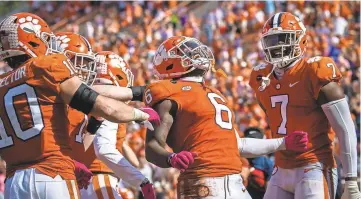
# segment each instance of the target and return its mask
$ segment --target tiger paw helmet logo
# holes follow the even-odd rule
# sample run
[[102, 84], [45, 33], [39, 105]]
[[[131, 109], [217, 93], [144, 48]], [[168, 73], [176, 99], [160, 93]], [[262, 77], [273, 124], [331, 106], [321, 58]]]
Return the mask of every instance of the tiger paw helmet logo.
[[21, 18], [19, 19], [20, 27], [23, 30], [28, 33], [34, 33], [39, 36], [40, 36], [41, 30], [41, 26], [39, 23], [38, 25], [39, 21], [38, 19], [34, 19], [30, 16], [26, 16], [28, 17]]
[[[121, 69], [124, 73], [125, 71], [126, 73], [127, 65], [123, 58], [116, 54], [109, 54], [108, 57], [110, 60], [109, 59], [109, 64], [113, 67]], [[107, 55], [97, 55], [96, 58], [96, 62], [101, 63], [103, 64], [97, 64], [97, 71], [102, 74], [107, 74], [108, 66], [108, 65], [106, 62]]]
[[126, 68], [126, 64], [124, 60], [118, 55], [114, 54], [110, 54], [109, 57], [111, 59], [110, 61], [112, 65], [117, 67], [122, 68], [120, 69]]
[[57, 49], [61, 49], [58, 51], [62, 52], [69, 46], [68, 42], [70, 41], [70, 37], [69, 39], [67, 35], [63, 35], [61, 36], [57, 36], [56, 39], [56, 43]]

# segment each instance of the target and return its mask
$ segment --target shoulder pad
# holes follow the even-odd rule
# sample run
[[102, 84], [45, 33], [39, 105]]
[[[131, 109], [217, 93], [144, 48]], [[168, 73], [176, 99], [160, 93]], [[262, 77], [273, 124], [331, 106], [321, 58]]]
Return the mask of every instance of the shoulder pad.
[[266, 63], [262, 63], [258, 65], [253, 67], [254, 72], [255, 71], [258, 71], [266, 68], [267, 64]]
[[61, 82], [71, 77], [76, 73], [75, 69], [70, 61], [65, 55], [61, 54], [52, 54], [54, 55], [42, 56], [34, 59], [31, 64], [31, 67], [33, 71], [35, 76], [45, 76], [50, 80], [55, 83], [56, 82]]
[[153, 106], [159, 102], [163, 100], [168, 98], [171, 94], [166, 84], [169, 83], [169, 80], [163, 80], [155, 82], [147, 86], [144, 93], [144, 101], [147, 106]]
[[264, 76], [267, 76], [271, 71], [273, 66], [269, 64], [265, 63], [263, 63], [253, 67], [249, 80], [249, 85], [252, 89], [256, 91], [260, 85], [261, 81], [258, 80], [258, 78], [260, 78]]
[[310, 59], [306, 62], [309, 64], [308, 71], [312, 85], [313, 94], [316, 100], [318, 97], [318, 95], [322, 87], [330, 82], [335, 82], [339, 83], [342, 77], [342, 76], [337, 66], [333, 60], [333, 59], [329, 57], [324, 57], [318, 56]]
[[310, 64], [311, 73], [312, 73], [319, 79], [333, 81], [339, 81], [342, 77], [342, 76], [336, 64], [332, 58], [328, 57], [325, 57], [317, 56], [307, 60], [307, 63]]

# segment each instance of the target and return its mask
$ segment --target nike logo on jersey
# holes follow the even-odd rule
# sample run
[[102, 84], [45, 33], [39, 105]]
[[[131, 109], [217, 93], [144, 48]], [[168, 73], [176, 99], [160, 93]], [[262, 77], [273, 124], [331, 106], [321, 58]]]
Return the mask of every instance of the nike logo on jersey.
[[292, 87], [298, 83], [300, 82], [298, 81], [292, 84], [290, 82], [289, 87]]

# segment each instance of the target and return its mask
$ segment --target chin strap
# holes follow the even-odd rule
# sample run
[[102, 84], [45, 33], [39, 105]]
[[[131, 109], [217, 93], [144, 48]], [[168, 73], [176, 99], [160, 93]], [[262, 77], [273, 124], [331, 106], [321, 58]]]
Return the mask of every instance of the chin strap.
[[219, 78], [221, 77], [226, 78], [228, 77], [226, 73], [221, 69], [217, 69], [216, 71], [215, 66], [215, 65], [214, 61], [213, 61], [211, 69], [214, 74], [215, 72], [216, 77], [220, 77]]
[[269, 78], [271, 74], [272, 74], [276, 67], [276, 65], [273, 65], [271, 72], [265, 77], [262, 77], [262, 81], [261, 86], [259, 86], [258, 90], [260, 91], [264, 91], [266, 87], [270, 84], [270, 78]]
[[213, 72], [215, 73], [217, 77], [220, 77], [227, 78], [227, 74], [221, 69], [217, 69], [217, 71], [213, 66], [212, 71]]

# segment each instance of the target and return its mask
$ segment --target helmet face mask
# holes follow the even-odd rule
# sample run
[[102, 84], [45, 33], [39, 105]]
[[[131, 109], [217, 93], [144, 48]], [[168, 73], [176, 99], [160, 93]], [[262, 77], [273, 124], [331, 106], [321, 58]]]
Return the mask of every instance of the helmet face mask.
[[279, 67], [284, 67], [288, 64], [296, 59], [298, 59], [301, 54], [300, 51], [299, 42], [297, 38], [296, 37], [296, 32], [292, 31], [288, 32], [283, 31], [279, 33], [271, 33], [264, 36], [261, 39], [266, 61], [270, 63], [275, 64]]
[[[163, 79], [176, 78], [188, 73], [196, 69], [200, 69], [204, 71], [204, 74], [211, 68], [214, 66], [215, 60], [212, 52], [209, 47], [205, 46], [201, 42], [194, 38], [184, 37], [179, 37], [174, 41], [175, 36], [166, 40], [158, 49], [156, 54], [153, 59], [154, 69], [154, 73], [159, 79]], [[174, 68], [172, 67], [177, 66]]]
[[[289, 13], [277, 13], [267, 21], [263, 29], [263, 34], [261, 40], [263, 49], [265, 56], [265, 61], [279, 68], [285, 68], [291, 63], [300, 58], [301, 58], [306, 48], [306, 29], [301, 21], [295, 16]], [[274, 24], [272, 19], [276, 16], [280, 18], [278, 24]], [[269, 26], [273, 26], [272, 28]]]
[[62, 53], [69, 58], [74, 67], [76, 71], [77, 75], [80, 79], [82, 81], [88, 85], [92, 85], [94, 82], [97, 75], [96, 71], [98, 66], [99, 62], [97, 62], [94, 54], [89, 43], [85, 38], [78, 34], [67, 32], [56, 33], [56, 41], [51, 43], [51, 49], [53, 53]]
[[66, 56], [70, 58], [70, 60], [73, 64], [77, 72], [79, 79], [86, 83], [86, 84], [91, 85], [93, 84], [97, 75], [96, 71], [97, 67], [97, 64], [95, 60], [95, 56], [93, 55], [89, 55], [82, 53], [77, 53], [70, 51], [65, 51], [64, 53]]
[[193, 39], [190, 40], [179, 44], [169, 51], [169, 58], [181, 58], [182, 63], [183, 67], [193, 67], [202, 69], [206, 71], [208, 71], [214, 61], [213, 53], [210, 51], [208, 47], [202, 44], [197, 40]]

